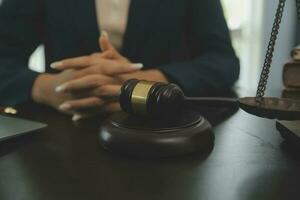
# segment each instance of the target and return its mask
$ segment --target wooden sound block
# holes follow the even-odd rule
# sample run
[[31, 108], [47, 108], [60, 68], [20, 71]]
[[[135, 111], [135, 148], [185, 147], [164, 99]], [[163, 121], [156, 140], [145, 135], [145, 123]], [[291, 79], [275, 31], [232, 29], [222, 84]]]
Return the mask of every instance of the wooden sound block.
[[104, 149], [113, 152], [141, 157], [165, 157], [183, 155], [193, 153], [199, 151], [206, 151], [212, 148], [214, 143], [214, 136], [211, 125], [207, 120], [197, 113], [193, 112], [185, 112], [171, 119], [145, 119], [141, 117], [131, 116], [125, 113], [121, 112], [115, 114], [105, 121], [99, 133], [99, 140]]

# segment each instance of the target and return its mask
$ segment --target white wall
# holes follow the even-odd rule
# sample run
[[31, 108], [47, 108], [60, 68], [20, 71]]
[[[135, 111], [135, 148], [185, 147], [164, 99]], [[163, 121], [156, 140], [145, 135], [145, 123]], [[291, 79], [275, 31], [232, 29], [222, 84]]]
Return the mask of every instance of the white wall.
[[[271, 70], [271, 74], [268, 85], [267, 90], [267, 94], [271, 91], [277, 90], [283, 88], [282, 83], [282, 69], [283, 65], [290, 57], [290, 53], [291, 49], [295, 46], [296, 30], [296, 24], [297, 20], [296, 15], [296, 9], [294, 0], [287, 0], [282, 22], [279, 34], [277, 43], [275, 49], [273, 62]], [[267, 45], [270, 37], [271, 30], [273, 23], [275, 14], [278, 4], [278, 0], [264, 0], [263, 17], [262, 29], [263, 33], [263, 42], [261, 47], [263, 51], [261, 55], [260, 68], [261, 69], [263, 63]], [[259, 75], [257, 75], [258, 80]]]
[[243, 88], [248, 89], [255, 91], [257, 86], [257, 82], [256, 78], [258, 73], [260, 73], [260, 63], [262, 52], [262, 32], [263, 14], [262, 16], [264, 3], [260, 0], [250, 0], [252, 1], [246, 0], [243, 7], [243, 13], [241, 17], [242, 19], [242, 37], [238, 42], [240, 47], [236, 50], [239, 56], [240, 60], [241, 68], [240, 77], [239, 81], [237, 85]]

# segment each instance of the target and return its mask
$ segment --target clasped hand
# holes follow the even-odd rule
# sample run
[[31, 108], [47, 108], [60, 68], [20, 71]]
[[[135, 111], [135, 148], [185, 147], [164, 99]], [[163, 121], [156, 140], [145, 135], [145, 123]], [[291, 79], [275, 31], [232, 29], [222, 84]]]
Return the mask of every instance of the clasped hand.
[[91, 55], [67, 59], [53, 63], [50, 67], [61, 71], [61, 75], [64, 76], [68, 74], [67, 78], [54, 88], [57, 96], [63, 96], [62, 100], [57, 102], [56, 107], [63, 112], [68, 113], [73, 115], [73, 119], [74, 121], [104, 112], [105, 113], [109, 113], [119, 111], [120, 107], [117, 101], [117, 97], [121, 86], [124, 81], [122, 75], [136, 72], [144, 66], [139, 63], [132, 63], [126, 58], [119, 54], [117, 50], [112, 46], [106, 33], [102, 33], [99, 42], [102, 52], [103, 53], [95, 53]]

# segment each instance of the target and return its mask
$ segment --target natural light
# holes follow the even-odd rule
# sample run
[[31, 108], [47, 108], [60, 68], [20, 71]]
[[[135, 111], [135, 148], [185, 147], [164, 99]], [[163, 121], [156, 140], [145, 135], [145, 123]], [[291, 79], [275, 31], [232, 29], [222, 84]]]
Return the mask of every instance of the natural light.
[[[228, 25], [231, 31], [232, 38], [234, 46], [238, 55], [240, 59], [241, 65], [241, 70], [240, 79], [237, 85], [245, 87], [252, 81], [252, 83], [254, 79], [256, 82], [256, 76], [260, 70], [260, 61], [262, 37], [261, 23], [262, 19], [262, 13], [263, 1], [259, 0], [222, 0], [224, 10]], [[252, 14], [255, 13], [255, 15]]]

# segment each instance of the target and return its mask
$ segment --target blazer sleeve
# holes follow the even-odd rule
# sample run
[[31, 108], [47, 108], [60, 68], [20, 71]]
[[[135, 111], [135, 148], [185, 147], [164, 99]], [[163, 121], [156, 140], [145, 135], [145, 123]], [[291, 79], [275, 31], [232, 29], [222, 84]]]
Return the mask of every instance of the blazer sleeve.
[[239, 61], [235, 54], [232, 46], [228, 28], [224, 16], [220, 0], [192, 0], [188, 12], [189, 14], [186, 23], [188, 26], [185, 34], [186, 34], [188, 42], [188, 46], [191, 53], [192, 59], [184, 62], [171, 63], [166, 65], [159, 66], [159, 69], [164, 72], [169, 79], [180, 85], [187, 95], [192, 96], [199, 96], [227, 90], [231, 88], [239, 76]]
[[24, 102], [30, 99], [32, 86], [38, 74], [28, 68], [28, 61], [31, 54], [41, 42], [41, 30], [43, 30], [41, 26], [42, 18], [40, 5], [41, 1], [35, 0], [29, 0], [25, 1], [21, 0], [4, 0], [2, 4], [0, 4], [0, 105], [9, 106], [9, 105], [13, 106]]

